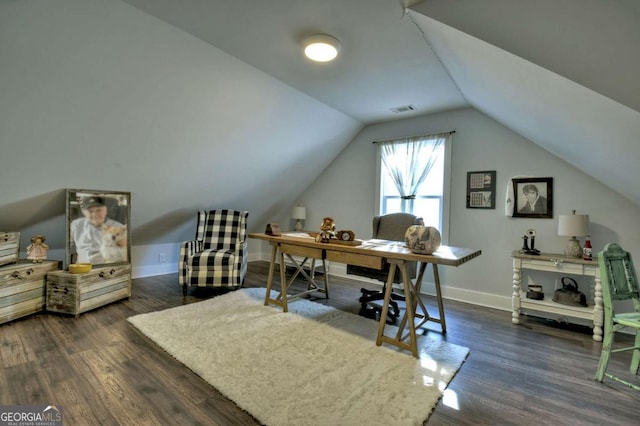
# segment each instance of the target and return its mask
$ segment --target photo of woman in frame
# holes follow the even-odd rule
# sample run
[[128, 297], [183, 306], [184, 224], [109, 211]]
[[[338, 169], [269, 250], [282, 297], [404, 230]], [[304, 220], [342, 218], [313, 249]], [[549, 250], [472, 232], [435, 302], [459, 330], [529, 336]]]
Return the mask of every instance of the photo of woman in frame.
[[128, 230], [130, 206], [130, 193], [124, 192], [85, 190], [67, 190], [67, 263], [90, 263], [97, 266], [130, 262], [130, 239]]
[[513, 180], [515, 200], [515, 210], [513, 214], [514, 217], [545, 218], [553, 218], [552, 197], [552, 184], [553, 178], [523, 178]]

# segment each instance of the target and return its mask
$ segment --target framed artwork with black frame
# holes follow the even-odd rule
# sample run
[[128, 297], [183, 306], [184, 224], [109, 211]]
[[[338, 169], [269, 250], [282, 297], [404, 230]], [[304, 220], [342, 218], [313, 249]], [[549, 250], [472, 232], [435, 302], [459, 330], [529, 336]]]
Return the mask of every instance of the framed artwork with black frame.
[[517, 178], [513, 179], [513, 188], [515, 204], [513, 217], [530, 218], [553, 218], [553, 178], [549, 177], [533, 177], [529, 178]]
[[131, 240], [129, 231], [130, 221], [131, 196], [129, 192], [76, 189], [66, 189], [66, 266], [72, 263], [90, 263], [94, 266], [103, 266], [130, 263]]
[[475, 171], [471, 172], [467, 172], [467, 190], [466, 207], [476, 209], [495, 209], [496, 187], [496, 171]]

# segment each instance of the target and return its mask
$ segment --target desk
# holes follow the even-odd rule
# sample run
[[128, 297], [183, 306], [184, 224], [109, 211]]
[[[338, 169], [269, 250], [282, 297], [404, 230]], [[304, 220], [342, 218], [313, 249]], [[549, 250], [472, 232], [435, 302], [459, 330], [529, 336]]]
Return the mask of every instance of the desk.
[[[412, 352], [413, 356], [418, 357], [416, 337], [415, 330], [428, 321], [433, 321], [441, 324], [442, 332], [446, 332], [445, 316], [438, 271], [438, 265], [458, 266], [480, 255], [482, 251], [474, 249], [442, 246], [432, 255], [415, 254], [405, 247], [404, 242], [399, 242], [375, 239], [363, 241], [361, 245], [346, 245], [334, 243], [316, 243], [314, 238], [303, 233], [284, 233], [280, 236], [272, 236], [261, 233], [250, 233], [248, 237], [269, 242], [272, 246], [272, 251], [265, 300], [265, 305], [274, 304], [282, 307], [284, 312], [288, 311], [287, 301], [316, 290], [323, 291], [328, 299], [328, 281], [325, 260], [356, 265], [377, 269], [382, 269], [385, 261], [391, 264], [389, 272], [376, 343], [379, 347], [384, 342]], [[324, 269], [324, 288], [320, 288], [303, 270], [302, 273], [311, 283], [311, 289], [295, 295], [287, 295], [287, 290], [293, 280], [286, 281], [284, 262], [285, 254], [292, 260], [291, 256], [298, 256], [308, 259], [322, 259]], [[406, 311], [395, 338], [384, 335], [393, 279], [398, 268], [403, 279], [404, 294], [406, 301]], [[439, 314], [439, 318], [431, 317], [428, 313], [419, 296], [423, 276], [428, 264], [432, 264]], [[275, 299], [270, 296], [273, 283], [273, 278], [278, 251], [280, 256], [280, 293]], [[411, 283], [405, 264], [412, 261], [421, 262], [415, 284]], [[408, 322], [409, 330], [407, 335], [402, 334]], [[415, 314], [418, 305], [422, 309], [422, 314]], [[415, 324], [415, 317], [423, 319], [419, 324]], [[302, 268], [298, 267], [295, 277]], [[408, 343], [403, 342], [409, 336]]]

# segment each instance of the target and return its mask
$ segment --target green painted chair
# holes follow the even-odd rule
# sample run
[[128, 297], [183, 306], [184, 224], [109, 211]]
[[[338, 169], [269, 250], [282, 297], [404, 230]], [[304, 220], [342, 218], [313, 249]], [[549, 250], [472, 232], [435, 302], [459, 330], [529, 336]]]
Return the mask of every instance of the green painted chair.
[[[603, 251], [599, 253], [598, 257], [601, 277], [605, 320], [604, 325], [605, 333], [603, 341], [601, 355], [595, 379], [600, 382], [606, 377], [629, 386], [634, 389], [640, 390], [640, 386], [606, 372], [611, 353], [626, 351], [633, 351], [630, 371], [633, 375], [637, 374], [640, 362], [640, 293], [638, 281], [630, 254], [622, 249], [618, 244], [612, 243], [606, 245]], [[627, 327], [635, 328], [635, 337], [634, 346], [612, 350], [615, 332]], [[634, 312], [624, 313], [615, 313], [613, 302], [623, 300], [633, 300]]]

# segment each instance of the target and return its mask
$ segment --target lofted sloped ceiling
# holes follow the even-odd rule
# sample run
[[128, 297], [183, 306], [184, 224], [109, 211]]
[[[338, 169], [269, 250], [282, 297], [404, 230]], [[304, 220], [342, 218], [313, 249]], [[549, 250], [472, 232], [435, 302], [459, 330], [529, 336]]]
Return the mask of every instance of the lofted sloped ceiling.
[[[414, 24], [404, 16], [404, 4], [397, 0], [274, 0], [265, 1], [244, 0], [123, 0], [128, 3], [203, 40], [328, 105], [366, 124], [437, 112], [469, 106], [442, 67]], [[315, 33], [327, 33], [337, 38], [342, 44], [341, 54], [335, 62], [324, 64], [314, 63], [303, 56], [301, 44], [306, 36]], [[415, 106], [415, 111], [401, 114], [391, 113], [390, 108], [409, 104]]]
[[638, 78], [640, 67], [640, 3], [636, 0], [538, 0], [534, 1], [520, 0], [427, 0], [410, 7], [415, 11], [529, 61], [640, 112], [640, 85]]
[[[347, 0], [273, 0], [268, 2], [208, 0], [124, 0], [135, 6], [198, 37], [332, 107], [366, 124], [431, 113], [470, 105], [601, 181], [640, 205], [640, 169], [635, 165], [640, 159], [640, 54], [640, 2], [633, 0], [482, 0]], [[341, 40], [343, 49], [339, 60], [331, 64], [312, 64], [301, 56], [300, 43], [304, 35], [325, 31]], [[390, 107], [413, 104], [417, 111], [401, 116], [390, 113]]]
[[411, 15], [466, 98], [474, 107], [609, 186], [636, 203], [640, 204], [640, 168], [636, 165], [640, 159], [640, 80], [640, 3], [632, 0], [611, 1], [593, 0], [541, 0], [534, 2], [522, 0], [453, 1], [429, 0], [412, 7]]

